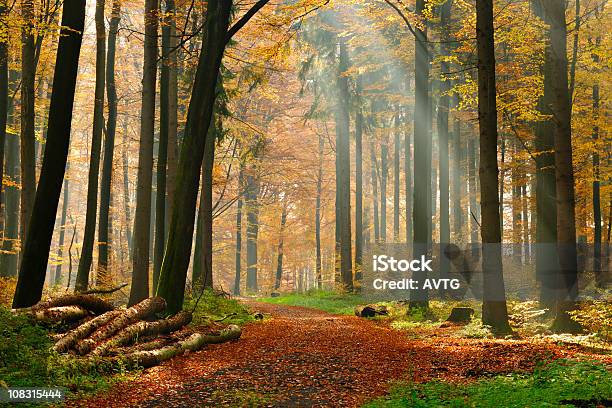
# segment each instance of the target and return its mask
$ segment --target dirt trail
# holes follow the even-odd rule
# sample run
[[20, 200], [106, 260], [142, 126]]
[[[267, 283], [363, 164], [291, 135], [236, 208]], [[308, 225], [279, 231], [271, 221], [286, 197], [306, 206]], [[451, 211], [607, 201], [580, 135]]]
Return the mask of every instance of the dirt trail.
[[408, 332], [393, 330], [379, 323], [350, 316], [337, 316], [313, 309], [248, 302], [251, 309], [270, 315], [263, 322], [246, 325], [240, 341], [210, 346], [200, 351], [172, 359], [159, 366], [147, 370], [135, 381], [118, 384], [109, 391], [81, 401], [70, 401], [66, 406], [83, 407], [202, 407], [242, 406], [254, 401], [256, 406], [295, 407], [353, 407], [385, 393], [391, 380], [425, 381], [434, 378], [457, 381], [500, 373], [531, 369], [538, 360], [574, 355], [575, 350], [544, 344], [534, 344], [523, 341], [460, 339], [439, 335], [425, 339], [411, 339]]

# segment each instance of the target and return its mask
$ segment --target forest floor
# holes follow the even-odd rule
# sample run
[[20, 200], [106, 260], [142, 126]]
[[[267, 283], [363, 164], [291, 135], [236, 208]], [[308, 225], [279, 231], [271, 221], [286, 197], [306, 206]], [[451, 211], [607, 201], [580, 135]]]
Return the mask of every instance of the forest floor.
[[453, 327], [438, 329], [423, 336], [389, 327], [385, 322], [329, 313], [309, 308], [244, 301], [252, 310], [262, 312], [266, 317], [262, 322], [250, 323], [244, 327], [241, 339], [235, 342], [209, 346], [203, 350], [175, 358], [158, 366], [144, 371], [134, 381], [118, 383], [108, 391], [83, 399], [70, 399], [66, 405], [72, 407], [158, 407], [231, 406], [323, 406], [346, 407], [358, 406], [387, 392], [392, 381], [424, 382], [436, 379], [459, 383], [500, 374], [533, 370], [538, 362], [561, 358], [597, 357], [611, 364], [612, 358], [592, 355], [583, 347], [522, 340], [467, 339], [452, 336]]

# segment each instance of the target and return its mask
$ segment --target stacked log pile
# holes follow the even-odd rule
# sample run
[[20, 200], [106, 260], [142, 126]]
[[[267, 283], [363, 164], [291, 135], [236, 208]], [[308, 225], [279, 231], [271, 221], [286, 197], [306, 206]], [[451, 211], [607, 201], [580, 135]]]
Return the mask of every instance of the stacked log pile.
[[63, 296], [39, 303], [29, 308], [14, 309], [13, 313], [27, 315], [35, 321], [48, 326], [55, 331], [53, 350], [59, 353], [66, 353], [91, 358], [96, 357], [120, 360], [129, 365], [149, 367], [188, 351], [197, 351], [205, 345], [239, 339], [242, 330], [237, 325], [230, 325], [217, 333], [209, 334], [198, 332], [187, 326], [192, 321], [192, 313], [186, 310], [165, 318], [156, 317], [166, 309], [165, 299], [158, 297], [152, 297], [126, 309], [119, 309], [100, 297], [87, 294], [76, 294]]

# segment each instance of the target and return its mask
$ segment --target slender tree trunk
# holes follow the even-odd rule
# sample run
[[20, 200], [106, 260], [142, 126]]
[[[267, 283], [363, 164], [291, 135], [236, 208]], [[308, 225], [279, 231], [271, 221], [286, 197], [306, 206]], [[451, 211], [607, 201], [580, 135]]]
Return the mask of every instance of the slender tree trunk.
[[453, 121], [453, 130], [452, 134], [453, 144], [453, 154], [454, 158], [453, 163], [453, 184], [452, 188], [453, 196], [453, 215], [454, 233], [455, 239], [461, 238], [463, 234], [465, 215], [465, 210], [462, 204], [463, 200], [463, 196], [462, 192], [464, 184], [463, 161], [463, 150], [461, 134], [461, 123], [458, 115], [459, 101], [458, 95], [456, 95], [453, 102], [453, 106], [455, 110]]
[[34, 209], [26, 240], [16, 289], [13, 301], [13, 308], [30, 307], [41, 299], [54, 225], [68, 154], [73, 106], [78, 68], [78, 63], [85, 17], [85, 0], [65, 0], [55, 67], [47, 133], [48, 143], [42, 165], [40, 182], [34, 203]]
[[468, 140], [468, 179], [469, 183], [468, 187], [469, 201], [470, 231], [471, 243], [478, 243], [478, 223], [477, 196], [478, 191], [477, 187], [476, 164], [476, 143], [473, 137], [470, 136]]
[[355, 281], [361, 281], [362, 276], [363, 254], [363, 247], [364, 243], [363, 234], [363, 145], [362, 141], [363, 137], [363, 116], [360, 109], [356, 112], [355, 129], [355, 157], [356, 167], [355, 180], [356, 184], [355, 201]]
[[166, 214], [166, 223], [165, 232], [167, 241], [168, 230], [170, 222], [170, 216], [172, 212], [172, 204], [174, 200], [174, 193], [176, 185], [178, 152], [178, 142], [177, 138], [178, 128], [178, 72], [177, 47], [178, 43], [177, 38], [175, 0], [166, 0], [166, 23], [169, 27], [168, 42], [168, 53], [167, 57], [168, 63], [168, 140], [167, 167], [167, 205], [165, 206]]
[[558, 254], [561, 285], [556, 307], [556, 316], [553, 328], [558, 331], [576, 331], [580, 328], [570, 317], [568, 312], [574, 309], [578, 293], [577, 274], [576, 227], [575, 206], [574, 175], [572, 159], [571, 126], [571, 116], [567, 74], [568, 70], [567, 53], [567, 28], [565, 18], [565, 3], [552, 0], [544, 0], [544, 6], [550, 24], [552, 109], [554, 125], [555, 171], [557, 199], [557, 241], [559, 249]]
[[381, 173], [380, 196], [380, 239], [382, 243], [386, 243], [387, 221], [387, 191], [388, 169], [388, 148], [386, 136], [382, 142], [381, 147]]
[[[592, 202], [593, 208], [594, 230], [594, 248], [593, 269], [595, 273], [597, 287], [605, 288], [607, 283], [602, 268], [602, 226], [601, 203], [600, 178], [601, 178], [599, 148], [600, 131], [598, 122], [600, 117], [600, 90], [599, 83], [595, 82], [592, 88], [593, 110], [593, 121], [594, 123], [592, 136], [595, 144], [592, 157], [593, 169], [594, 177], [592, 186], [593, 192], [593, 197]], [[592, 57], [594, 63], [598, 66], [600, 62], [599, 54], [594, 53]], [[601, 37], [596, 38], [595, 46], [599, 47], [601, 43]]]
[[[427, 248], [431, 238], [431, 204], [429, 199], [431, 186], [431, 167], [427, 159], [431, 157], [431, 143], [429, 142], [428, 125], [430, 99], [429, 94], [429, 55], [427, 47], [427, 27], [417, 28], [415, 39], [415, 102], [414, 125], [414, 158], [413, 221], [413, 258], [419, 258], [427, 253]], [[426, 290], [416, 289], [411, 292], [411, 307], [428, 307], [428, 294]], [[415, 11], [417, 15], [423, 15], [425, 8], [425, 0], [417, 0]], [[426, 272], [420, 271], [413, 274], [415, 280], [423, 283], [426, 278]]]
[[123, 177], [123, 188], [125, 220], [127, 244], [130, 259], [132, 259], [133, 253], [133, 245], [131, 225], [132, 224], [130, 204], [129, 175], [128, 148], [129, 148], [128, 125], [128, 118], [125, 114], [123, 122], [123, 144], [122, 155]]
[[246, 231], [247, 237], [247, 291], [253, 293], [258, 291], [258, 252], [257, 245], [259, 226], [259, 204], [258, 202], [260, 189], [258, 177], [255, 173], [256, 169], [252, 167], [247, 175], [246, 197], [245, 198], [247, 221], [247, 227]]
[[411, 132], [405, 132], [404, 137], [404, 161], [405, 183], [405, 199], [406, 207], [405, 214], [406, 244], [411, 244], [413, 237], [413, 231], [412, 212], [413, 204], [412, 199], [413, 195], [412, 174], [412, 149]]
[[200, 282], [200, 287], [209, 288], [213, 287], [212, 259], [213, 245], [213, 218], [212, 214], [213, 208], [213, 202], [212, 198], [213, 190], [213, 165], [215, 154], [216, 134], [216, 129], [211, 128], [215, 135], [207, 139], [204, 156], [202, 190], [202, 194], [201, 198], [202, 202], [202, 249], [201, 254], [202, 274]]
[[283, 254], [284, 234], [287, 218], [287, 198], [285, 197], [281, 214], [281, 221], [279, 235], [279, 239], [277, 261], [277, 267], [276, 272], [274, 289], [277, 290], [280, 288], [283, 270]]
[[379, 209], [378, 200], [378, 173], [377, 169], [378, 167], [376, 153], [376, 149], [373, 139], [370, 142], [370, 152], [371, 158], [370, 162], [371, 170], [372, 195], [373, 209], [374, 225], [374, 229], [375, 243], [379, 243], [380, 241]]
[[[98, 262], [97, 285], [101, 286], [108, 283], [109, 277], [107, 273], [108, 266], [109, 248], [111, 244], [110, 234], [108, 233], [112, 230], [109, 220], [109, 212], [111, 200], [111, 192], [113, 164], [117, 119], [117, 95], [115, 79], [115, 58], [117, 34], [121, 15], [121, 4], [120, 0], [113, 0], [110, 24], [109, 29], [106, 74], [106, 84], [108, 99], [108, 115], [104, 148], [104, 157], [100, 193], [100, 208], [98, 228]], [[100, 29], [104, 30], [103, 25]]]
[[158, 295], [166, 299], [170, 313], [180, 310], [182, 306], [193, 231], [200, 168], [204, 153], [205, 139], [209, 137], [208, 130], [213, 112], [219, 68], [227, 40], [247, 22], [249, 18], [268, 2], [261, 0], [252, 7], [246, 19], [242, 18], [228, 31], [232, 0], [209, 0], [207, 7], [207, 20], [203, 36], [203, 50], [200, 55], [190, 102], [178, 166], [176, 189], [167, 246], [157, 291]]
[[[158, 14], [157, 0], [145, 0], [145, 33], [141, 119], [136, 209], [135, 216], [132, 282], [128, 306], [132, 306], [149, 297], [149, 259], [150, 237], [153, 155], [155, 115], [155, 93], [156, 87]], [[186, 236], [181, 239], [189, 240]]]
[[243, 168], [243, 163], [241, 163], [238, 179], [238, 186], [237, 190], [239, 195], [237, 202], [236, 223], [236, 241], [235, 264], [234, 296], [239, 296], [241, 292], [240, 290], [241, 282], [241, 266], [242, 244], [242, 212], [243, 204], [242, 193], [244, 181]]
[[399, 124], [400, 126], [400, 115], [398, 111], [396, 118], [396, 127], [394, 135], [394, 208], [393, 239], [395, 243], [399, 243], [400, 225], [400, 152], [401, 150]]
[[[103, 128], [104, 100], [105, 74], [106, 42], [104, 16], [105, 0], [96, 0], [95, 22], [96, 26], [96, 78], [94, 102], [93, 127], [89, 168], [86, 215], [82, 249], [74, 291], [81, 292], [87, 289], [89, 282], [89, 275], [92, 262], [96, 225], [100, 156]], [[108, 244], [105, 240], [104, 245]]]
[[[522, 258], [522, 204], [521, 195], [522, 197], [521, 189], [522, 187], [521, 172], [519, 168], [516, 166], [511, 169], [512, 191], [512, 233], [513, 253], [514, 261], [520, 263]], [[517, 163], [521, 162], [517, 159], [519, 148], [515, 140], [512, 152], [513, 154], [513, 160]]]
[[[18, 186], [20, 179], [20, 160], [19, 135], [11, 133], [7, 133], [6, 148], [7, 148], [5, 176], [14, 183], [5, 186], [5, 203], [4, 212], [6, 220], [2, 242], [2, 251], [0, 254], [0, 276], [12, 277], [17, 275], [18, 254], [19, 228], [19, 200], [20, 192]], [[10, 103], [8, 107], [8, 119], [14, 127], [15, 126], [14, 103]], [[18, 71], [11, 71], [9, 75], [9, 81], [12, 85], [18, 74]]]
[[[443, 255], [447, 245], [451, 242], [450, 233], [450, 215], [449, 211], [450, 203], [449, 168], [449, 107], [450, 103], [448, 93], [450, 89], [450, 81], [444, 76], [440, 81], [440, 97], [438, 101], [437, 122], [439, 149], [439, 176], [440, 210], [439, 222], [440, 234], [440, 276], [447, 278], [450, 269], [450, 265], [448, 257]], [[440, 25], [442, 40], [440, 47], [440, 56], [445, 57], [448, 53], [447, 45], [444, 41], [450, 41], [450, 19], [452, 2], [448, 1], [441, 6], [440, 15]], [[443, 75], [449, 71], [449, 64], [443, 60], [440, 68]]]
[[481, 235], [484, 247], [482, 260], [484, 284], [483, 291], [483, 323], [489, 325], [499, 334], [511, 332], [508, 320], [501, 253], [501, 236], [498, 194], [497, 133], [496, 85], [495, 72], [494, 36], [493, 19], [493, 0], [476, 0], [477, 17], [476, 28], [478, 63], [478, 112], [480, 139], [480, 167], [482, 219]]
[[170, 131], [170, 79], [170, 67], [172, 63], [170, 59], [172, 27], [174, 19], [174, 5], [172, 0], [165, 2], [164, 16], [162, 30], [162, 58], [160, 80], [160, 121], [159, 144], [157, 163], [155, 213], [155, 231], [153, 255], [154, 259], [153, 274], [153, 285], [154, 291], [157, 286], [163, 258], [166, 237], [167, 193], [168, 158], [170, 147], [169, 135]]
[[336, 85], [339, 93], [335, 111], [336, 121], [336, 161], [337, 165], [336, 184], [336, 213], [338, 218], [336, 235], [337, 241], [336, 245], [338, 249], [341, 282], [347, 291], [352, 291], [353, 285], [352, 256], [351, 242], [352, 238], [351, 230], [350, 191], [350, 167], [349, 116], [349, 99], [348, 78], [342, 74], [348, 70], [349, 66], [347, 46], [344, 38], [340, 38], [339, 53], [338, 75]]
[[[61, 275], [63, 262], [62, 258], [63, 254], [63, 249], [65, 238], [67, 211], [69, 200], [69, 177], [64, 178], [62, 211], [61, 215], [59, 240], [58, 247], [58, 256], [59, 262], [56, 268], [55, 273], [54, 284], [57, 285], [61, 284]], [[67, 162], [66, 167], [66, 174], [69, 170], [69, 162]]]
[[321, 197], [322, 193], [323, 171], [324, 147], [324, 139], [322, 135], [319, 135], [318, 165], [316, 198], [315, 219], [315, 229], [316, 251], [316, 273], [317, 289], [322, 289], [322, 273], [321, 244]]
[[35, 78], [36, 68], [34, 34], [34, 0], [21, 0], [21, 11], [23, 22], [21, 37], [22, 37], [21, 61], [22, 67], [21, 90], [21, 99], [20, 103], [21, 111], [21, 141], [20, 145], [21, 153], [21, 196], [20, 219], [20, 236], [22, 247], [26, 240], [29, 221], [32, 213], [36, 190], [35, 126]]
[[[3, 187], [2, 182], [4, 175], [4, 166], [5, 150], [9, 104], [9, 74], [8, 65], [9, 61], [8, 48], [8, 38], [1, 38], [0, 41], [0, 228], [4, 231], [4, 217], [1, 210], [3, 200], [2, 193]], [[0, 0], [0, 23], [4, 25], [8, 23], [8, 17], [7, 0]]]

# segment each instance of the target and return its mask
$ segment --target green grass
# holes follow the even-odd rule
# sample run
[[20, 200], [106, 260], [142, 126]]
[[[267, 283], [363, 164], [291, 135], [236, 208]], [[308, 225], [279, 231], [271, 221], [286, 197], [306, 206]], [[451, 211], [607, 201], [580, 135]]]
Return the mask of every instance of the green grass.
[[330, 291], [320, 291], [309, 291], [303, 294], [283, 294], [278, 297], [269, 297], [258, 300], [269, 303], [286, 305], [307, 307], [317, 309], [336, 314], [353, 315], [355, 306], [367, 303], [360, 295], [338, 293]]
[[215, 295], [210, 289], [203, 292], [198, 294], [192, 298], [186, 299], [183, 306], [185, 310], [194, 311], [193, 324], [197, 325], [204, 324], [214, 321], [220, 321], [224, 324], [232, 324], [243, 325], [254, 320], [248, 308], [243, 305], [234, 299], [230, 299], [220, 296]]
[[606, 406], [612, 399], [612, 377], [606, 367], [596, 362], [581, 362], [570, 360], [558, 360], [547, 365], [538, 366], [532, 374], [514, 374], [485, 379], [469, 384], [458, 385], [436, 381], [420, 384], [398, 384], [391, 389], [389, 395], [367, 403], [363, 408], [392, 407], [479, 407], [504, 408], [576, 406], [595, 406], [599, 403]]
[[108, 388], [113, 383], [132, 375], [119, 366], [92, 362], [85, 364], [78, 358], [66, 355], [59, 355], [51, 350], [52, 341], [49, 337], [47, 329], [41, 326], [32, 324], [26, 316], [14, 316], [6, 307], [0, 307], [0, 386], [17, 387], [66, 387], [71, 393], [84, 392], [92, 392]]

